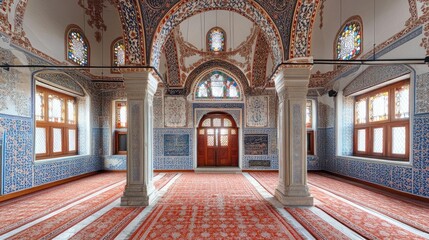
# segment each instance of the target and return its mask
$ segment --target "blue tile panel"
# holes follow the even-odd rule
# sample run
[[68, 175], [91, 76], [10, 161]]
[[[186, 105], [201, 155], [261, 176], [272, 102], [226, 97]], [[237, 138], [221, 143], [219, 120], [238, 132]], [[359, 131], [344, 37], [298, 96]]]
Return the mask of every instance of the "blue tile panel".
[[[4, 128], [4, 142], [3, 146], [4, 150], [2, 162], [2, 194], [7, 194], [33, 187], [43, 184], [64, 179], [82, 174], [101, 170], [101, 162], [98, 157], [89, 155], [85, 156], [68, 157], [63, 159], [39, 161], [34, 161], [33, 136], [33, 120], [30, 118], [15, 117], [0, 115], [0, 128]], [[94, 139], [97, 139], [97, 130], [93, 134]]]
[[50, 160], [36, 162], [34, 168], [34, 173], [35, 177], [34, 182], [34, 186], [36, 186], [47, 183], [64, 179], [83, 174], [97, 171], [102, 169], [100, 157], [92, 156], [77, 156], [75, 157], [69, 157], [63, 160], [58, 160], [60, 159], [49, 161]]
[[5, 194], [29, 188], [33, 186], [33, 148], [32, 144], [33, 140], [32, 135], [32, 124], [30, 119], [26, 118], [12, 117], [0, 116], [0, 128], [4, 128], [4, 141], [3, 145], [4, 157], [2, 164], [3, 177], [2, 179], [2, 188], [3, 194]]
[[[425, 197], [429, 197], [429, 114], [415, 116], [413, 123], [413, 131], [412, 164], [404, 166], [388, 164], [381, 162], [370, 162], [343, 157], [337, 157], [329, 152], [335, 153], [333, 149], [327, 151], [324, 169], [331, 172], [358, 179], [401, 191]], [[327, 135], [327, 139], [331, 139], [330, 134], [328, 129]], [[326, 141], [328, 149], [330, 141]], [[334, 131], [332, 129], [332, 136]]]
[[112, 156], [108, 156], [102, 157], [104, 165], [103, 166], [103, 170], [115, 171], [120, 170], [126, 170], [127, 168], [127, 156], [125, 155], [110, 155]]
[[[243, 139], [247, 134], [247, 136], [254, 135], [268, 135], [268, 150], [267, 155], [246, 155], [245, 146], [240, 146], [242, 150], [242, 169], [261, 170], [273, 170], [278, 169], [279, 164], [278, 162], [277, 139], [277, 128], [245, 128], [243, 131]], [[249, 161], [252, 160], [270, 160], [270, 167], [254, 166], [250, 166]], [[244, 138], [242, 142], [244, 144]]]
[[[153, 165], [155, 170], [193, 170], [193, 156], [194, 154], [193, 149], [194, 133], [194, 129], [190, 128], [179, 128], [175, 129], [165, 128], [154, 128], [154, 144], [153, 148], [154, 154], [154, 160]], [[183, 137], [187, 135], [189, 140], [188, 147], [188, 156], [164, 156], [165, 148], [165, 135], [168, 139], [172, 135], [179, 135]]]

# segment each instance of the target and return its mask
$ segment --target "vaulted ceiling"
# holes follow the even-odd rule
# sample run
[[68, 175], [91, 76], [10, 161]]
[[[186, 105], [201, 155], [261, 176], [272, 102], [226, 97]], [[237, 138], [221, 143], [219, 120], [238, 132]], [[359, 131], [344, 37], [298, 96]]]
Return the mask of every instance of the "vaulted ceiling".
[[[188, 82], [196, 80], [189, 77], [194, 70], [204, 63], [210, 61], [215, 64], [215, 60], [221, 60], [238, 68], [245, 76], [248, 82], [247, 84], [252, 87], [262, 87], [265, 83], [268, 74], [272, 72], [274, 67], [273, 61], [273, 55], [264, 34], [259, 27], [250, 20], [235, 12], [220, 10], [213, 10], [194, 15], [180, 23], [169, 35], [163, 47], [160, 70], [167, 81], [169, 87], [178, 88], [183, 88]], [[208, 43], [207, 35], [208, 31], [215, 27], [219, 27], [225, 31], [225, 51], [219, 52], [212, 52], [208, 50]], [[206, 67], [217, 67], [212, 64]]]

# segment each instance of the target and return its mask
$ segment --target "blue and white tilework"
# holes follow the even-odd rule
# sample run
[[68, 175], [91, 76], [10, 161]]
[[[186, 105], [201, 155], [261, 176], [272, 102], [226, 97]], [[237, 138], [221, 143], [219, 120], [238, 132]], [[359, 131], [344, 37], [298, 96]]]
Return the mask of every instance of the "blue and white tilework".
[[[268, 135], [268, 155], [244, 155], [245, 151], [243, 146], [241, 146], [242, 152], [243, 153], [242, 158], [242, 169], [250, 169], [254, 170], [259, 169], [278, 169], [278, 162], [277, 139], [277, 128], [265, 128], [261, 129], [251, 128], [245, 128], [243, 131], [243, 136], [249, 134], [264, 134]], [[249, 167], [249, 160], [270, 160], [270, 167], [260, 167], [255, 166]], [[243, 142], [244, 145], [244, 141]]]
[[127, 168], [127, 155], [110, 155], [112, 156], [108, 156], [102, 157], [103, 161], [103, 170], [107, 170], [109, 171], [116, 170], [114, 171], [122, 170], [126, 170]]
[[429, 73], [427, 73], [418, 76], [416, 82], [415, 99], [416, 97], [415, 104], [415, 112], [416, 114], [429, 113]]
[[9, 193], [25, 189], [33, 186], [33, 181], [32, 177], [33, 171], [33, 151], [32, 122], [30, 118], [10, 117], [0, 115], [0, 128], [4, 128], [4, 134], [3, 155], [4, 157], [1, 168], [3, 172], [2, 181], [2, 186], [3, 194]]
[[[342, 150], [343, 156], [335, 156], [335, 145], [331, 147], [333, 141], [327, 141], [325, 146], [318, 146], [318, 150], [324, 148], [325, 154], [324, 165], [323, 169], [335, 173], [369, 182], [404, 192], [413, 194], [425, 197], [429, 197], [429, 115], [426, 111], [427, 106], [425, 105], [429, 100], [428, 90], [426, 85], [422, 79], [427, 79], [428, 75], [426, 74], [417, 77], [416, 87], [415, 91], [416, 105], [416, 113], [410, 123], [410, 129], [413, 129], [412, 138], [412, 149], [410, 153], [411, 158], [409, 163], [399, 164], [394, 164], [381, 160], [364, 160], [357, 158], [349, 158], [352, 152], [353, 134], [353, 97], [343, 98], [343, 106], [342, 139], [343, 148]], [[330, 128], [324, 130], [325, 139], [334, 139], [335, 135], [335, 130]], [[323, 132], [319, 130], [319, 134]], [[360, 87], [360, 84], [355, 85]]]
[[[23, 92], [6, 91], [0, 94], [2, 98], [10, 103], [11, 98], [16, 100], [20, 106], [20, 110], [15, 107], [13, 114], [7, 111], [0, 111], [0, 127], [4, 132], [3, 151], [1, 164], [0, 168], [2, 172], [0, 181], [1, 187], [0, 195], [7, 194], [48, 183], [95, 171], [101, 170], [102, 166], [100, 158], [91, 154], [98, 151], [101, 146], [96, 143], [100, 143], [101, 135], [100, 131], [96, 129], [88, 129], [93, 126], [97, 127], [101, 107], [99, 95], [95, 93], [94, 87], [88, 79], [78, 74], [69, 75], [80, 84], [68, 82], [65, 86], [70, 88], [77, 89], [80, 93], [84, 92], [89, 93], [86, 98], [78, 98], [79, 120], [79, 155], [70, 157], [59, 158], [47, 160], [35, 160], [34, 147], [34, 133], [35, 123], [33, 110], [31, 106], [34, 98], [34, 80], [31, 79], [31, 73], [27, 70], [28, 74], [15, 73], [15, 70], [7, 72], [0, 70], [0, 79], [8, 79], [8, 82], [15, 82], [11, 84], [5, 84], [11, 89], [21, 89]], [[36, 63], [47, 64], [42, 60], [37, 58], [32, 55], [22, 53], [25, 57], [19, 59], [27, 59], [30, 64]], [[92, 143], [91, 149], [86, 148]]]
[[[160, 129], [156, 128], [158, 129], [154, 129], [154, 160], [153, 165], [156, 170], [162, 169], [163, 170], [191, 170], [194, 168], [193, 163], [193, 159], [194, 153], [193, 149], [194, 143], [193, 135], [194, 137], [194, 129], [190, 128], [182, 128], [176, 129], [166, 128]], [[185, 135], [189, 135], [189, 156], [164, 156], [164, 135], [170, 135], [172, 134]]]

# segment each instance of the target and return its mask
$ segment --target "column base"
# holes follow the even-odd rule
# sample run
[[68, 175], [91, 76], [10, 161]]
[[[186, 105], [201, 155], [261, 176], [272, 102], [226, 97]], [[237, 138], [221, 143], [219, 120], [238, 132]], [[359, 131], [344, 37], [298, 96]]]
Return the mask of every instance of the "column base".
[[124, 192], [124, 194], [121, 198], [121, 206], [147, 206], [151, 204], [158, 196], [158, 191], [154, 189], [148, 194], [146, 193], [148, 192], [143, 189], [146, 187], [138, 186], [127, 186]]
[[314, 206], [314, 198], [307, 192], [304, 194], [300, 195], [290, 194], [291, 193], [286, 194], [282, 192], [278, 189], [276, 189], [275, 194], [276, 199], [286, 206]]

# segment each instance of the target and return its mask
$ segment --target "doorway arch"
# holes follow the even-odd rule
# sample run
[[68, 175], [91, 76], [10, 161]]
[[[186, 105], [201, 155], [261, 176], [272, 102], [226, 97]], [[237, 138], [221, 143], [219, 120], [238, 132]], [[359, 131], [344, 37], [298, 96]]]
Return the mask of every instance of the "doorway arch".
[[197, 167], [238, 167], [239, 151], [239, 134], [237, 125], [234, 119], [230, 114], [222, 112], [211, 112], [203, 116], [198, 125], [197, 130]]

